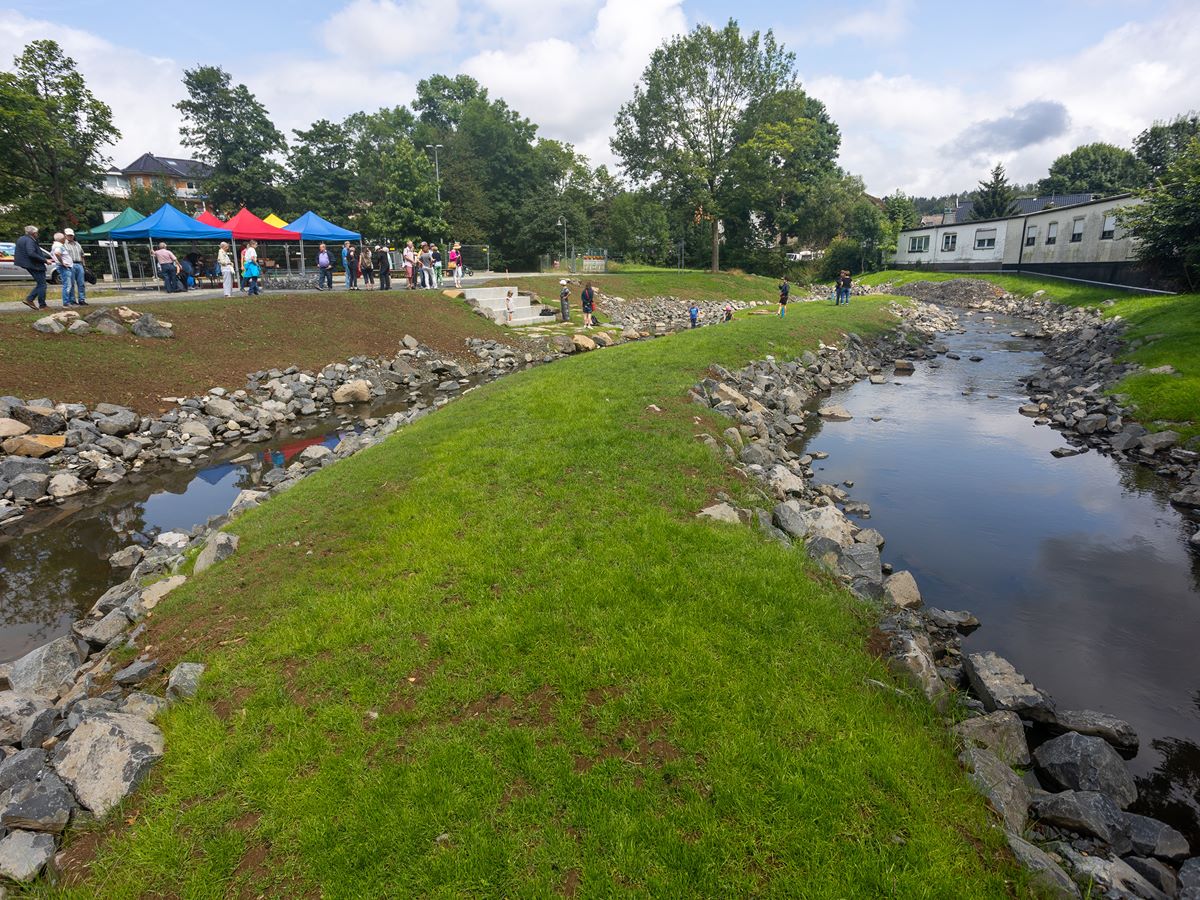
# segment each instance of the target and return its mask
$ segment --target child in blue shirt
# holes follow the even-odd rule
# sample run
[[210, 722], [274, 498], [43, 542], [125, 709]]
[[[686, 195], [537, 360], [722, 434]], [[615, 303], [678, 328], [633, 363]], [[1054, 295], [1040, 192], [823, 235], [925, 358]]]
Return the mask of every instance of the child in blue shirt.
[[694, 329], [694, 328], [698, 327], [698, 322], [699, 308], [695, 301], [693, 301], [690, 306], [688, 311], [690, 320], [690, 327]]

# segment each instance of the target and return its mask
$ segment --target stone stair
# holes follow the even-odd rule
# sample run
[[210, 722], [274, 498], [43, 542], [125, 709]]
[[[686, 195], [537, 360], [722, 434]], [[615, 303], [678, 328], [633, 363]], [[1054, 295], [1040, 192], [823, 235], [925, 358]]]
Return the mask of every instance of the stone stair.
[[[445, 291], [448, 296], [461, 297], [478, 310], [498, 324], [520, 327], [547, 323], [555, 321], [554, 317], [540, 315], [541, 311], [548, 307], [535, 301], [529, 293], [522, 293], [515, 287], [500, 287], [474, 288]], [[513, 318], [511, 322], [505, 322], [505, 299], [509, 290], [513, 290]]]

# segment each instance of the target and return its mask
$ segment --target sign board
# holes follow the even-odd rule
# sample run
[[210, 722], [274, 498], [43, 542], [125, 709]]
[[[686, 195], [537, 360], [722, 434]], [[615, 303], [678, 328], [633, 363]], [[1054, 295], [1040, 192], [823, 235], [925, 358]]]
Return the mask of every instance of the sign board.
[[0, 268], [11, 268], [15, 267], [15, 243], [11, 242], [0, 242]]

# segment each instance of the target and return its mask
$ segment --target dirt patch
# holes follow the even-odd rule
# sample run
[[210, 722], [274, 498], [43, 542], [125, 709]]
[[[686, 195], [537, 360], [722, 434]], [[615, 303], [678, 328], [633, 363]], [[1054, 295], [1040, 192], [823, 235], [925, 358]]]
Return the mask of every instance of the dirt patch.
[[256, 811], [249, 811], [232, 822], [231, 826], [236, 830], [244, 832], [252, 831], [261, 819], [263, 813]]
[[889, 637], [876, 627], [872, 627], [868, 632], [865, 646], [868, 654], [876, 658], [882, 659], [886, 657], [890, 651], [890, 641]]
[[474, 701], [449, 719], [454, 724], [460, 724], [466, 721], [477, 719], [493, 719], [514, 709], [516, 704], [512, 697], [505, 693], [494, 694]]
[[618, 759], [636, 766], [660, 769], [669, 761], [681, 758], [682, 752], [665, 738], [672, 720], [666, 715], [646, 720], [622, 719], [612, 732], [601, 732], [599, 720], [599, 709], [611, 700], [623, 695], [625, 691], [617, 685], [589, 690], [585, 695], [585, 705], [581, 713], [581, 723], [585, 734], [598, 744], [592, 754], [575, 754], [572, 768], [577, 773], [584, 773], [606, 759]]
[[245, 701], [255, 692], [251, 686], [243, 686], [236, 689], [229, 698], [223, 698], [214, 702], [213, 707], [215, 713], [220, 720], [224, 722], [228, 721], [235, 711], [243, 709]]
[[572, 868], [566, 872], [562, 883], [558, 892], [561, 896], [571, 898], [576, 896], [580, 886], [582, 874], [578, 868]]
[[273, 295], [139, 305], [138, 312], [151, 312], [175, 324], [175, 340], [138, 339], [131, 336], [43, 335], [29, 328], [37, 314], [21, 312], [0, 316], [0, 393], [92, 404], [103, 401], [126, 405], [146, 414], [167, 408], [161, 397], [202, 394], [213, 386], [241, 389], [249, 372], [293, 365], [312, 371], [355, 355], [393, 357], [404, 334], [411, 334], [443, 356], [470, 359], [464, 340], [471, 336], [521, 344], [521, 339], [468, 310], [465, 305], [428, 292], [392, 292]]
[[498, 807], [499, 811], [503, 811], [514, 802], [531, 794], [531, 788], [524, 778], [518, 777], [512, 784], [508, 786], [502, 796]]

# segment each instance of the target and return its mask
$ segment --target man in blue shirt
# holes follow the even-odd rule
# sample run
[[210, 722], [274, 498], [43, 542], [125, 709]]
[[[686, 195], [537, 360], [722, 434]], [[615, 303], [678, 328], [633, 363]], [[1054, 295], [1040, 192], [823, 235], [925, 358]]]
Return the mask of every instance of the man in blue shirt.
[[25, 233], [17, 240], [14, 255], [14, 265], [25, 269], [34, 279], [34, 286], [22, 303], [32, 309], [43, 309], [47, 308], [46, 299], [47, 286], [46, 279], [46, 263], [51, 257], [37, 242], [38, 230], [36, 226], [30, 225], [25, 227]]

